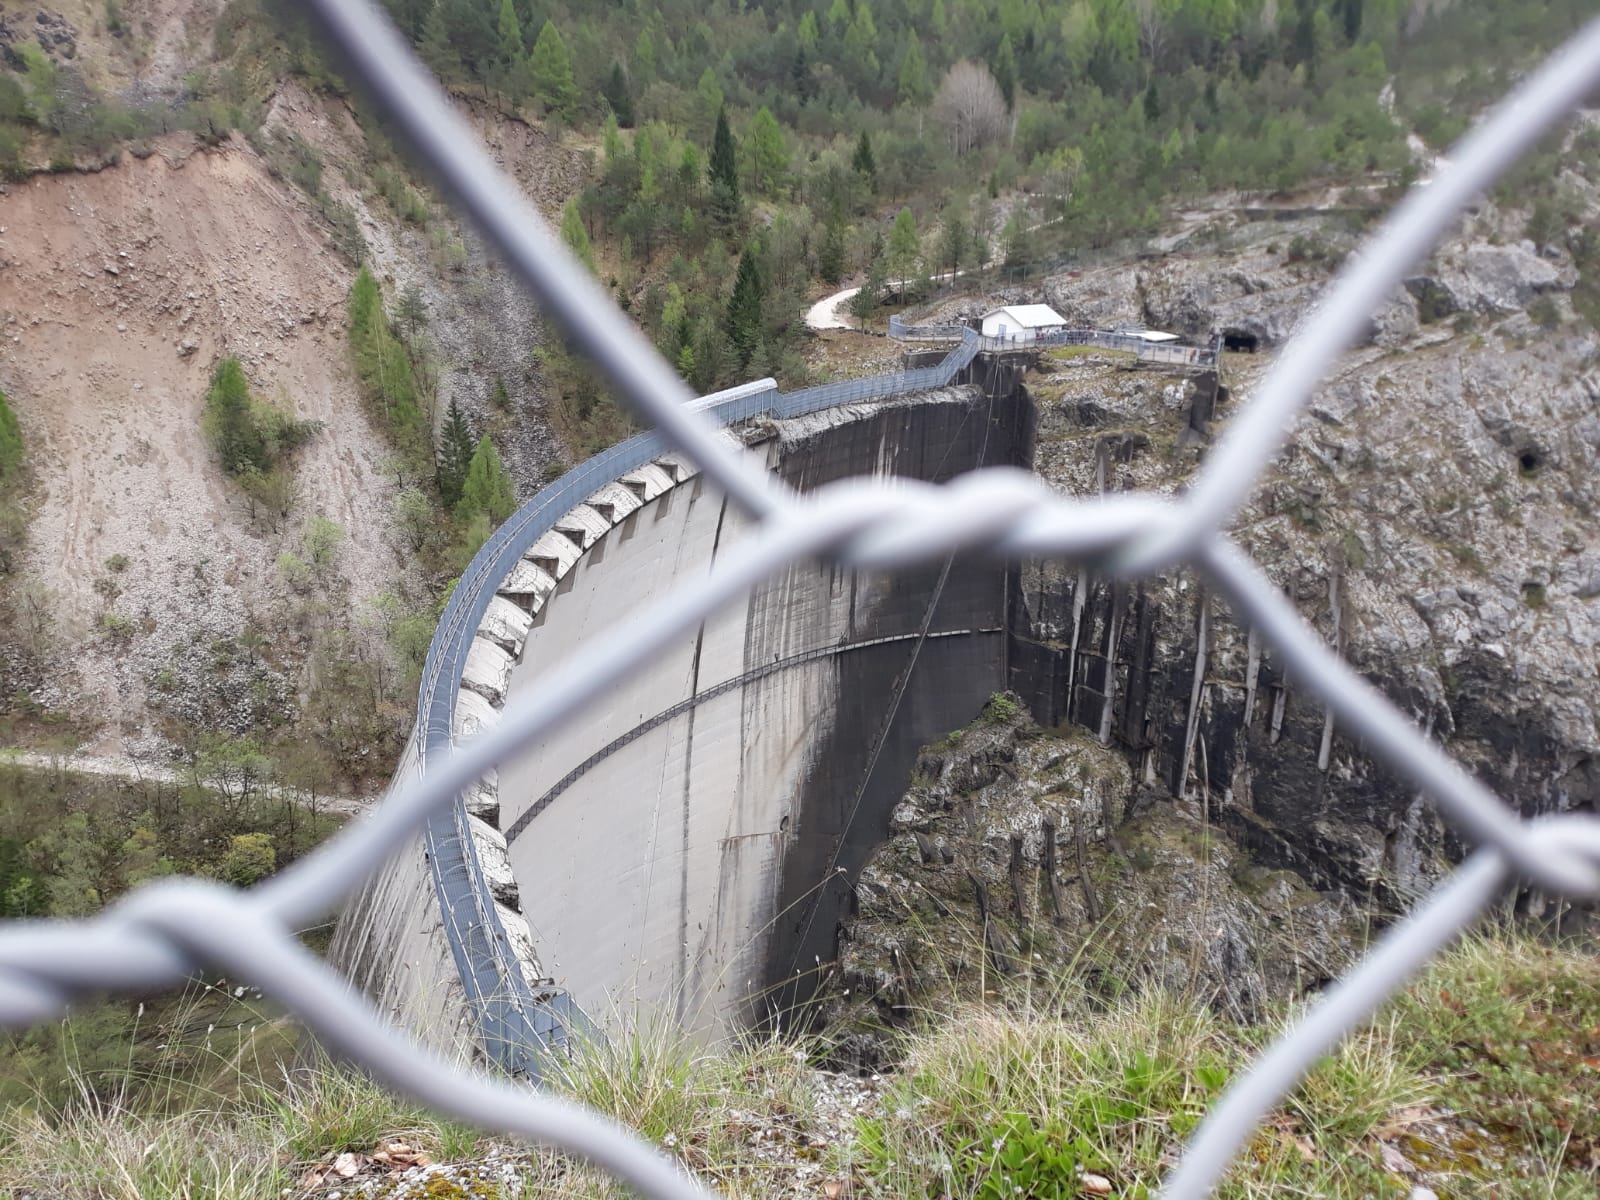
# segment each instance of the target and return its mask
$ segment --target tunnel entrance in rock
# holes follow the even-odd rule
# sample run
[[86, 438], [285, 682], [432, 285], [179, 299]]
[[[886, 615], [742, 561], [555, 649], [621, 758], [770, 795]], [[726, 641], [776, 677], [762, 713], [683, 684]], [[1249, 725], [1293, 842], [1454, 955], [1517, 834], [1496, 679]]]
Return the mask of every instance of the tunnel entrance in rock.
[[1246, 353], [1255, 354], [1259, 349], [1259, 339], [1256, 334], [1235, 328], [1225, 328], [1222, 332], [1222, 349], [1227, 352]]

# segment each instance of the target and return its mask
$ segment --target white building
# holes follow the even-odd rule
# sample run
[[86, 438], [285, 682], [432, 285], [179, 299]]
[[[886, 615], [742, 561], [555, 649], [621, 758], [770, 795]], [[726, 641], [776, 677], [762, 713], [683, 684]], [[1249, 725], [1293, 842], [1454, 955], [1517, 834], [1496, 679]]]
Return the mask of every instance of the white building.
[[1004, 338], [1016, 341], [1030, 341], [1042, 335], [1065, 329], [1066, 319], [1047, 305], [1041, 304], [1003, 306], [985, 313], [981, 319], [981, 331], [984, 336]]

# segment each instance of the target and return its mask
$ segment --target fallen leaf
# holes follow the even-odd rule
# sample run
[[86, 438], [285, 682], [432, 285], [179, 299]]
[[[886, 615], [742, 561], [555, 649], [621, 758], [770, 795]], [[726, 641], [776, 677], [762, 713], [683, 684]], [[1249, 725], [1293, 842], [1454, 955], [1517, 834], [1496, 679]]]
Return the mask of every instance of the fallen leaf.
[[348, 1179], [356, 1175], [361, 1169], [361, 1156], [348, 1151], [339, 1154], [334, 1160], [332, 1166], [332, 1171], [341, 1178]]
[[1112, 1189], [1111, 1181], [1105, 1177], [1097, 1174], [1087, 1173], [1079, 1178], [1079, 1190], [1085, 1194], [1099, 1196], [1108, 1195]]
[[325, 1180], [325, 1173], [318, 1169], [312, 1169], [303, 1176], [300, 1182], [300, 1190], [305, 1191], [310, 1191], [318, 1189], [322, 1186]]
[[1383, 1168], [1391, 1173], [1404, 1174], [1412, 1174], [1415, 1169], [1413, 1165], [1400, 1150], [1389, 1144], [1380, 1142], [1379, 1147]]
[[1282, 1144], [1286, 1147], [1291, 1147], [1297, 1151], [1304, 1162], [1309, 1163], [1316, 1161], [1317, 1155], [1314, 1147], [1307, 1138], [1289, 1133], [1283, 1130], [1279, 1130], [1279, 1137]]
[[1391, 1138], [1406, 1132], [1411, 1127], [1433, 1119], [1437, 1114], [1429, 1107], [1424, 1105], [1403, 1108], [1389, 1115], [1384, 1124], [1373, 1131], [1373, 1136], [1380, 1140]]
[[838, 1200], [845, 1192], [845, 1184], [839, 1180], [829, 1180], [822, 1183], [822, 1191], [826, 1200]]

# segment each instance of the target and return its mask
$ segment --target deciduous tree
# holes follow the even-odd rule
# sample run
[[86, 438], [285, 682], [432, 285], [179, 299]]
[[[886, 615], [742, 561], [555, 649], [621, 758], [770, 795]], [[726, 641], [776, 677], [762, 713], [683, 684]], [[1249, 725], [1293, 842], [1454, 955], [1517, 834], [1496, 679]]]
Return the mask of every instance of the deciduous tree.
[[986, 67], [967, 59], [953, 65], [946, 74], [933, 103], [933, 112], [945, 129], [953, 150], [959, 156], [985, 145], [1005, 140], [1009, 126], [1006, 103], [998, 85]]
[[782, 130], [768, 107], [762, 106], [752, 119], [746, 133], [745, 151], [749, 165], [749, 174], [753, 192], [771, 192], [777, 188], [789, 166], [789, 155]]
[[561, 228], [561, 236], [566, 244], [591, 272], [595, 273], [595, 263], [590, 240], [577, 203], [575, 199], [569, 199], [564, 206]]
[[898, 80], [898, 96], [900, 103], [912, 106], [924, 105], [932, 97], [932, 89], [918, 38], [913, 34], [909, 39], [900, 64]]
[[889, 272], [898, 280], [900, 300], [904, 302], [907, 282], [917, 273], [921, 255], [921, 244], [914, 216], [908, 207], [902, 207], [896, 219], [889, 239], [887, 253]]

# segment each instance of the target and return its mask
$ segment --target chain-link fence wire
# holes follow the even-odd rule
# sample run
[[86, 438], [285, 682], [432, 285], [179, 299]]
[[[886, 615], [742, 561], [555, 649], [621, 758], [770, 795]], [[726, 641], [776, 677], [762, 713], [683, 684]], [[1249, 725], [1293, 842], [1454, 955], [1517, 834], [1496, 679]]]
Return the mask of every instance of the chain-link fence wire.
[[108, 989], [149, 989], [180, 982], [205, 963], [272, 992], [329, 1046], [389, 1085], [452, 1117], [564, 1149], [605, 1168], [647, 1196], [686, 1200], [708, 1194], [672, 1162], [615, 1123], [566, 1100], [467, 1072], [399, 1034], [336, 973], [298, 944], [292, 931], [325, 915], [477, 777], [558, 726], [715, 610], [800, 557], [822, 556], [856, 568], [892, 569], [970, 551], [1001, 559], [1055, 555], [1127, 577], [1189, 565], [1208, 575], [1234, 607], [1383, 762], [1418, 785], [1479, 848], [1233, 1086], [1198, 1130], [1164, 1194], [1192, 1199], [1207, 1194], [1258, 1122], [1306, 1071], [1472, 921], [1500, 888], [1518, 875], [1555, 894], [1600, 899], [1600, 820], [1575, 815], [1521, 822], [1324, 644], [1265, 575], [1222, 532], [1287, 436], [1289, 424], [1336, 356], [1466, 205], [1600, 80], [1600, 20], [1590, 23], [1452, 151], [1448, 168], [1405, 200], [1339, 278], [1316, 314], [1283, 351], [1179, 501], [1132, 493], [1088, 500], [1059, 496], [1025, 471], [978, 471], [944, 486], [847, 480], [800, 497], [719, 440], [712, 422], [686, 409], [687, 389], [490, 161], [387, 21], [364, 0], [308, 0], [308, 8], [405, 141], [620, 395], [760, 522], [703, 580], [673, 593], [505, 710], [501, 723], [399, 785], [380, 809], [264, 883], [244, 893], [192, 880], [149, 885], [90, 920], [9, 922], [0, 936], [0, 1023], [18, 1025], [58, 1015], [74, 998]]

